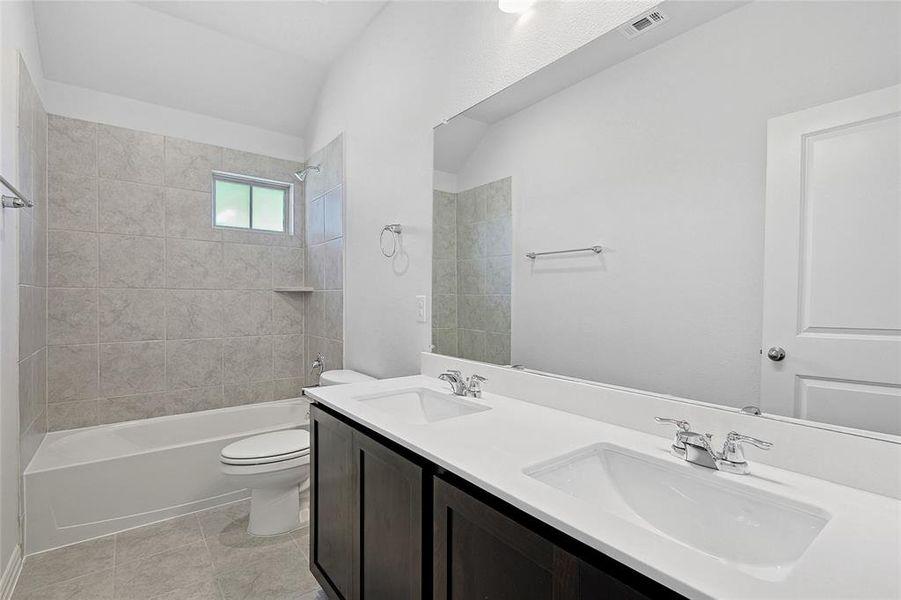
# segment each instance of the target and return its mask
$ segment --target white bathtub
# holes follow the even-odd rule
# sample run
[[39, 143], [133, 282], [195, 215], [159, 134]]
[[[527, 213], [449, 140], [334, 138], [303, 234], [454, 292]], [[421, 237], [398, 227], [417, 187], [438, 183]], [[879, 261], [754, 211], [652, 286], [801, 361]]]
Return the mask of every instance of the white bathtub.
[[307, 426], [308, 403], [301, 398], [134, 421], [47, 434], [25, 472], [25, 546], [28, 554], [89, 539], [237, 500], [249, 496], [249, 491], [231, 487], [219, 471], [219, 453], [224, 446], [238, 439], [259, 433]]

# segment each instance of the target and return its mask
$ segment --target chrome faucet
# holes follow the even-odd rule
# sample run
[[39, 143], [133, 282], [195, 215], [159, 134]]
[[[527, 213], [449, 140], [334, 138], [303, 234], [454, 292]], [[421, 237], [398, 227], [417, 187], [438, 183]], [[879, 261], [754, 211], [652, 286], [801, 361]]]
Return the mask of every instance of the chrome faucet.
[[481, 398], [482, 394], [481, 384], [487, 382], [487, 378], [481, 376], [474, 373], [467, 381], [465, 387], [465, 393], [466, 397]]
[[440, 379], [447, 382], [451, 387], [453, 394], [458, 396], [467, 397], [481, 398], [482, 393], [481, 384], [487, 382], [487, 379], [479, 375], [475, 374], [465, 380], [460, 370], [448, 370], [437, 377]]
[[321, 378], [322, 373], [325, 369], [325, 357], [321, 353], [317, 353], [316, 359], [312, 362], [310, 372], [311, 376], [314, 371], [319, 371], [319, 375]]
[[461, 372], [458, 370], [448, 370], [438, 376], [438, 379], [445, 381], [450, 385], [454, 395], [461, 396], [466, 396], [466, 384]]
[[676, 425], [677, 429], [671, 448], [672, 454], [689, 462], [709, 468], [736, 474], [748, 474], [749, 466], [745, 458], [742, 444], [747, 443], [768, 451], [774, 444], [761, 440], [740, 434], [734, 431], [727, 434], [722, 452], [717, 452], [711, 445], [712, 435], [708, 433], [702, 434], [692, 431], [689, 423], [683, 420], [655, 417], [656, 422]]

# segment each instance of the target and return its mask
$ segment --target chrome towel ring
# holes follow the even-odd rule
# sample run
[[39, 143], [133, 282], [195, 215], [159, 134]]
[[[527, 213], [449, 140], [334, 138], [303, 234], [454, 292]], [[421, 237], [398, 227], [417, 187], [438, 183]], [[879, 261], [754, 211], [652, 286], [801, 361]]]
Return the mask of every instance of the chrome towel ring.
[[[396, 223], [385, 225], [382, 229], [380, 234], [379, 241], [381, 251], [384, 256], [390, 258], [395, 256], [400, 246], [400, 235], [402, 232], [402, 228], [401, 224]], [[384, 239], [386, 231], [392, 233], [392, 245], [390, 250], [386, 250]]]

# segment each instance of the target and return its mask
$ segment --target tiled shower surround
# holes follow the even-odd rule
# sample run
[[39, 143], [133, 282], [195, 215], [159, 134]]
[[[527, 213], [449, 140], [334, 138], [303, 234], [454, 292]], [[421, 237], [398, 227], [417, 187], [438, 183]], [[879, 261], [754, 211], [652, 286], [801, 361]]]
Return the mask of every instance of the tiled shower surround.
[[24, 63], [20, 57], [18, 68], [19, 93], [18, 104], [18, 180], [21, 192], [34, 202], [34, 207], [16, 210], [19, 220], [18, 238], [19, 349], [18, 369], [20, 473], [32, 458], [46, 433], [47, 359], [47, 324], [46, 313], [47, 285], [47, 152], [48, 118]]
[[512, 199], [511, 178], [506, 178], [457, 193], [434, 190], [433, 221], [433, 343], [437, 353], [499, 364], [509, 364], [510, 358], [512, 215]]
[[[320, 173], [309, 172], [305, 184], [307, 232], [307, 262], [306, 283], [316, 290], [306, 296], [306, 347], [307, 369], [319, 353], [324, 357], [325, 369], [339, 369], [343, 367], [343, 222], [344, 193], [343, 180], [343, 137], [339, 136], [323, 148], [313, 153], [307, 164], [320, 166]], [[318, 373], [311, 376], [308, 371], [307, 379], [310, 385], [317, 383]]]
[[[292, 173], [303, 166], [299, 163], [102, 124], [50, 115], [49, 123], [48, 376], [48, 422], [50, 431], [299, 396], [305, 381], [305, 294], [277, 292], [273, 289], [305, 285], [304, 213], [303, 185], [295, 185], [293, 234], [282, 234], [219, 229], [212, 226], [211, 170], [218, 170], [293, 183]], [[340, 272], [340, 254], [312, 267], [306, 285], [318, 285], [313, 274]]]

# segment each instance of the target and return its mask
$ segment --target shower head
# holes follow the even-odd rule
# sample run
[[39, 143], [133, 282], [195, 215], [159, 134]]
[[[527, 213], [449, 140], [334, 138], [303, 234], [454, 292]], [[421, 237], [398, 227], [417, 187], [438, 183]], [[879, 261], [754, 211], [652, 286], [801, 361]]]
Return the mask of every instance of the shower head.
[[306, 167], [301, 170], [294, 173], [294, 177], [300, 181], [300, 182], [304, 182], [308, 173], [311, 171], [318, 173], [320, 172], [320, 165], [312, 165]]

